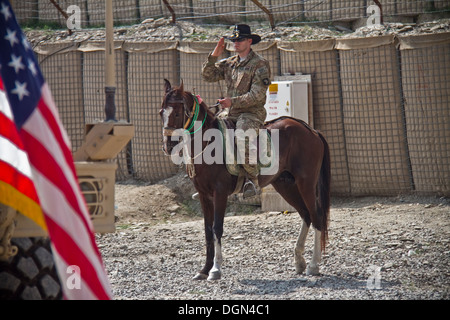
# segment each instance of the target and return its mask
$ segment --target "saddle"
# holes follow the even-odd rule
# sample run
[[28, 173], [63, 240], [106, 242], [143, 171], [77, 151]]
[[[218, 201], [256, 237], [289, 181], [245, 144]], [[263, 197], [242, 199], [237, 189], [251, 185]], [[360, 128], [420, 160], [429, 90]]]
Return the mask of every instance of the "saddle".
[[[223, 139], [223, 147], [224, 161], [227, 169], [230, 174], [239, 177], [233, 194], [238, 193], [242, 190], [243, 185], [247, 176], [247, 172], [245, 170], [242, 165], [238, 164], [237, 159], [237, 146], [234, 140], [234, 134], [232, 137], [227, 129], [236, 129], [235, 123], [229, 120], [217, 117], [219, 130], [221, 131]], [[267, 144], [269, 146], [271, 146], [270, 135], [269, 133], [267, 136], [269, 140]], [[258, 166], [261, 167], [263, 166], [258, 160]]]

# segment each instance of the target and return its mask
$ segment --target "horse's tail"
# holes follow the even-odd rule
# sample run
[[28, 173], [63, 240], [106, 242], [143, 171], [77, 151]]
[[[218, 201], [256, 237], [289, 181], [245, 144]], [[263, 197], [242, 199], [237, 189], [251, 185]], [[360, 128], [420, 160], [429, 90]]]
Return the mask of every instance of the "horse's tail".
[[319, 216], [319, 220], [321, 225], [321, 247], [322, 251], [325, 251], [325, 247], [328, 239], [328, 226], [330, 207], [330, 196], [331, 176], [330, 153], [328, 144], [326, 140], [323, 135], [319, 131], [319, 136], [323, 143], [324, 147], [324, 151], [318, 184], [317, 186], [318, 190], [317, 212]]

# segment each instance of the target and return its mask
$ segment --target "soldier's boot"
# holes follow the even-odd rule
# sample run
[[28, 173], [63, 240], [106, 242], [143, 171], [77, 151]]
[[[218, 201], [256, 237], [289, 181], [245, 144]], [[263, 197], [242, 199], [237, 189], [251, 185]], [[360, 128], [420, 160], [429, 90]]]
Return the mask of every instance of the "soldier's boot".
[[244, 199], [252, 197], [261, 194], [261, 190], [259, 186], [258, 177], [258, 166], [256, 165], [244, 165], [244, 169], [246, 170], [248, 174], [248, 178], [246, 182], [243, 187], [243, 197]]
[[252, 181], [251, 179], [248, 179], [243, 188], [243, 198], [245, 199], [253, 197], [261, 194], [261, 190], [257, 181], [259, 181], [257, 179]]

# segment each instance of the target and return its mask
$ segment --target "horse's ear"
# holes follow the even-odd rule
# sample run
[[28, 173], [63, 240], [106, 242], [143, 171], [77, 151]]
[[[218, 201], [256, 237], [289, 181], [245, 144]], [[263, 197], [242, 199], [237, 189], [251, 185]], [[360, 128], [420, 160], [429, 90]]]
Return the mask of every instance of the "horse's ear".
[[181, 79], [181, 83], [179, 89], [181, 92], [184, 92], [184, 83], [183, 79]]
[[165, 83], [164, 88], [165, 89], [165, 93], [168, 93], [171, 89], [171, 83], [168, 81], [170, 80], [164, 79]]

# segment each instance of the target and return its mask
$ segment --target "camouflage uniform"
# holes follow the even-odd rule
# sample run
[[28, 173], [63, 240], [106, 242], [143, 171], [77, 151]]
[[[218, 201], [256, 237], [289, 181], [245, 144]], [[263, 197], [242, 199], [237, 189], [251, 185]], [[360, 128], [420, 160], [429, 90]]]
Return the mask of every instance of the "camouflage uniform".
[[[257, 132], [262, 126], [266, 117], [266, 111], [264, 107], [266, 100], [266, 95], [267, 89], [270, 83], [270, 67], [268, 61], [263, 58], [252, 50], [251, 50], [244, 61], [240, 61], [239, 55], [224, 59], [217, 62], [218, 58], [209, 54], [207, 61], [203, 64], [202, 73], [203, 79], [208, 82], [215, 82], [221, 80], [225, 80], [227, 89], [226, 96], [231, 97], [231, 107], [222, 111], [221, 116], [229, 119], [236, 123], [236, 129], [241, 129], [245, 131], [249, 129], [253, 129]], [[246, 154], [244, 168], [252, 178], [258, 176], [258, 167], [256, 163], [249, 164], [248, 156]], [[256, 147], [256, 140], [247, 147], [253, 151]]]

